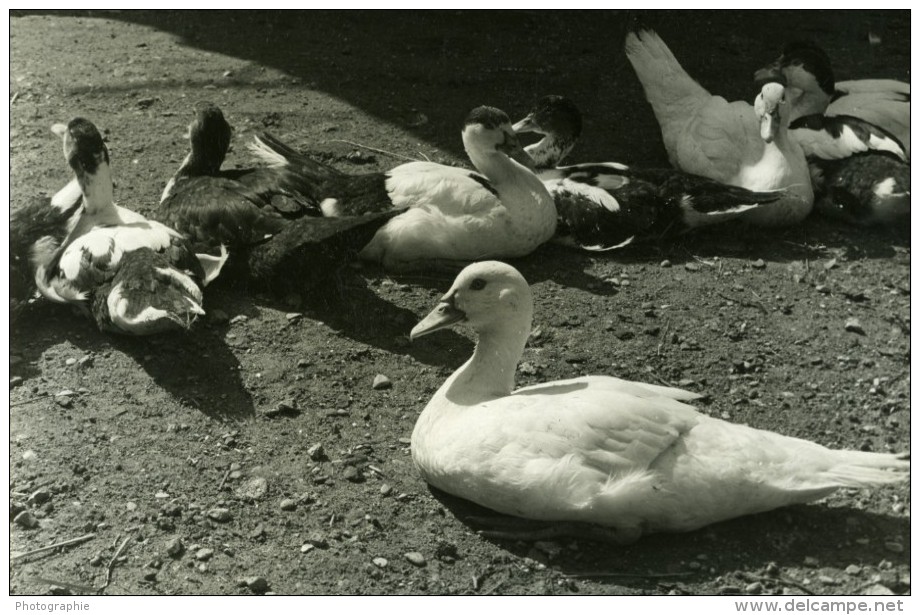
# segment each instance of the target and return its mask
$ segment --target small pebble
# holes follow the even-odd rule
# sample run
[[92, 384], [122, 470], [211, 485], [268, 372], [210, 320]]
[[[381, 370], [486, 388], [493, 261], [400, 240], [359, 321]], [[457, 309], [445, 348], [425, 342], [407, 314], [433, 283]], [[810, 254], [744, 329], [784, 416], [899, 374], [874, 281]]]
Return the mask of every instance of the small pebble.
[[373, 390], [381, 390], [388, 389], [392, 387], [392, 383], [390, 379], [386, 376], [382, 374], [377, 374], [374, 378], [372, 386]]
[[227, 522], [232, 518], [229, 510], [225, 508], [215, 508], [208, 511], [207, 516], [211, 519], [218, 522]]
[[351, 482], [361, 482], [363, 478], [359, 471], [353, 466], [346, 466], [342, 474], [343, 478]]
[[293, 313], [287, 313], [286, 315], [286, 319], [290, 322], [292, 322], [298, 320], [302, 318], [303, 314], [295, 312], [291, 312]]
[[27, 529], [33, 529], [39, 525], [38, 521], [30, 511], [23, 511], [16, 515], [13, 521], [15, 524]]
[[280, 509], [283, 511], [291, 511], [296, 510], [297, 504], [295, 500], [286, 498], [280, 502]]
[[73, 358], [70, 358], [66, 359], [65, 364], [67, 366], [72, 366], [76, 364], [77, 363], [77, 359]]
[[267, 495], [268, 489], [267, 479], [263, 477], [254, 477], [242, 484], [236, 491], [237, 497], [246, 500], [261, 500]]
[[885, 546], [886, 550], [896, 553], [904, 553], [904, 547], [902, 543], [895, 541], [886, 541]]
[[316, 461], [324, 459], [326, 457], [323, 445], [321, 443], [317, 443], [310, 447], [307, 452], [312, 461]]
[[306, 541], [306, 542], [316, 547], [316, 548], [325, 549], [329, 547], [328, 542], [322, 534], [317, 532], [312, 532]]
[[214, 554], [214, 550], [209, 548], [202, 548], [197, 550], [195, 554], [195, 559], [199, 561], [206, 561], [212, 558]]
[[856, 576], [860, 574], [862, 570], [860, 566], [852, 564], [845, 567], [845, 573], [851, 576]]
[[865, 335], [865, 331], [862, 326], [860, 322], [857, 318], [851, 318], [846, 321], [844, 326], [845, 330], [851, 332], [856, 333], [860, 335]]
[[62, 395], [58, 394], [60, 395], [55, 396], [54, 400], [57, 405], [63, 408], [67, 409], [72, 407], [72, 398], [67, 395]]
[[753, 268], [758, 269], [763, 269], [766, 267], [766, 263], [761, 259], [757, 259], [751, 264]]
[[661, 261], [660, 266], [660, 267], [665, 268], [671, 267], [672, 264], [670, 260], [664, 259], [666, 260]]
[[393, 490], [392, 486], [388, 484], [382, 484], [379, 491], [382, 496], [387, 496], [391, 494]]
[[128, 502], [124, 505], [127, 511], [132, 512], [136, 510], [137, 508], [137, 504], [133, 502]]
[[167, 543], [166, 547], [166, 551], [169, 556], [174, 557], [178, 557], [182, 555], [185, 550], [185, 546], [180, 538], [177, 537], [172, 539]]
[[810, 567], [818, 567], [820, 562], [817, 558], [810, 556], [806, 556], [803, 561], [803, 565]]
[[313, 544], [307, 543], [306, 543], [301, 546], [300, 551], [303, 553], [308, 553], [316, 548]]
[[143, 576], [143, 580], [150, 582], [155, 582], [157, 579], [157, 570], [149, 570], [144, 572]]
[[694, 263], [690, 262], [692, 263], [687, 263], [683, 266], [686, 270], [695, 272], [700, 270], [700, 266], [698, 264]]
[[421, 567], [425, 566], [427, 562], [425, 558], [421, 553], [417, 552], [407, 552], [404, 556], [410, 563], [416, 566]]
[[255, 594], [263, 594], [267, 592], [269, 588], [269, 584], [265, 578], [260, 576], [250, 576], [243, 579], [243, 583], [249, 590]]
[[383, 568], [387, 567], [388, 563], [389, 563], [388, 560], [382, 557], [377, 557], [372, 560], [373, 564], [379, 568]]
[[20, 386], [23, 382], [23, 378], [19, 376], [14, 376], [10, 378], [9, 383], [10, 389], [12, 389], [18, 386]]
[[236, 315], [229, 320], [230, 324], [244, 323], [248, 321], [248, 317], [244, 315]]
[[763, 584], [760, 582], [753, 582], [745, 586], [744, 591], [746, 594], [759, 595], [763, 592]]
[[47, 490], [41, 489], [32, 493], [26, 501], [34, 506], [39, 506], [51, 500], [51, 494]]

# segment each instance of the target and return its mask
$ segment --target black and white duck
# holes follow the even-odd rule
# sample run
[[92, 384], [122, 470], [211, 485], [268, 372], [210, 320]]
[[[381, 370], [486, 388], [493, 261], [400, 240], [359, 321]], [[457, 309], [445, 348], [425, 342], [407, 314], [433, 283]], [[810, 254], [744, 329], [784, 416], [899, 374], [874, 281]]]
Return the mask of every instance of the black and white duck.
[[441, 385], [420, 414], [411, 437], [411, 457], [423, 479], [438, 489], [502, 513], [550, 523], [558, 534], [586, 527], [558, 525], [563, 521], [603, 526], [607, 531], [590, 533], [624, 544], [654, 532], [685, 532], [731, 518], [820, 499], [840, 489], [872, 487], [909, 480], [910, 461], [894, 454], [830, 449], [818, 443], [712, 418], [689, 404], [700, 395], [680, 389], [599, 375], [556, 381], [515, 389], [515, 371], [532, 328], [534, 297], [525, 279], [511, 266], [495, 261], [475, 263], [462, 271], [436, 307], [409, 333], [412, 340], [455, 325], [471, 328], [478, 338], [473, 356]]
[[831, 116], [852, 116], [880, 128], [897, 140], [909, 159], [910, 155], [910, 84], [892, 79], [867, 79], [836, 82], [830, 59], [825, 51], [811, 41], [792, 41], [785, 45], [779, 58], [771, 64], [755, 72], [755, 81], [781, 80], [786, 85], [788, 101], [791, 107], [790, 122], [794, 122], [799, 118], [816, 114]]
[[672, 165], [680, 170], [758, 192], [783, 190], [783, 196], [770, 206], [753, 210], [745, 217], [750, 224], [765, 226], [781, 226], [799, 223], [811, 212], [814, 196], [808, 167], [803, 150], [788, 134], [789, 110], [784, 86], [776, 82], [766, 83], [752, 105], [744, 101], [729, 102], [709, 92], [687, 74], [668, 47], [654, 31], [629, 32], [625, 44], [625, 52], [641, 83], [661, 128], [663, 142]]
[[[465, 149], [478, 172], [430, 162], [409, 162], [384, 173], [350, 175], [314, 162], [318, 172], [313, 195], [326, 216], [336, 216], [408, 208], [381, 228], [359, 255], [365, 260], [380, 263], [388, 269], [457, 268], [476, 260], [525, 256], [552, 237], [556, 227], [555, 203], [543, 184], [529, 168], [530, 161], [520, 145], [507, 115], [496, 108], [484, 106], [475, 109], [467, 116], [461, 133]], [[257, 143], [258, 154], [269, 164], [299, 166], [296, 152], [275, 139], [261, 138]]]
[[[310, 175], [310, 167], [319, 165], [305, 158], [305, 168], [295, 168], [289, 163], [249, 169], [221, 170], [230, 144], [231, 128], [220, 109], [209, 103], [196, 105], [196, 117], [189, 127], [190, 152], [164, 192], [157, 216], [187, 237], [198, 250], [214, 252], [225, 244], [230, 250], [230, 272], [237, 277], [276, 293], [290, 293], [311, 289], [331, 276], [356, 255], [371, 239], [378, 228], [400, 212], [385, 211], [341, 218], [325, 218], [308, 191], [315, 189], [315, 175]], [[264, 139], [271, 142], [274, 138], [267, 134]]]
[[[65, 158], [72, 169], [81, 196], [74, 214], [62, 217], [73, 208], [67, 205], [75, 193], [71, 183], [55, 196], [43, 214], [32, 209], [33, 220], [48, 226], [45, 234], [31, 242], [29, 261], [37, 290], [48, 300], [75, 306], [92, 317], [102, 329], [128, 334], [143, 335], [188, 327], [203, 312], [201, 288], [219, 274], [224, 259], [196, 255], [181, 235], [168, 227], [114, 203], [109, 153], [97, 128], [87, 119], [75, 118], [66, 125], [55, 125], [56, 132], [62, 136]], [[19, 229], [27, 227], [26, 213], [20, 213]]]
[[910, 167], [905, 151], [890, 133], [857, 117], [842, 115], [832, 116], [816, 114], [798, 118], [790, 127], [790, 133], [802, 146], [807, 158], [816, 195], [815, 210], [823, 215], [861, 226], [899, 224], [908, 220], [910, 212]]
[[635, 238], [649, 238], [741, 218], [748, 212], [761, 207], [768, 207], [782, 195], [781, 191], [755, 192], [673, 169], [641, 169], [611, 162], [558, 166], [578, 141], [582, 130], [582, 116], [576, 105], [566, 97], [551, 95], [538, 100], [528, 115], [512, 126], [517, 133], [538, 133], [542, 139], [524, 148], [534, 162], [538, 174], [555, 200], [559, 220], [554, 241], [588, 250], [605, 250], [625, 246]]

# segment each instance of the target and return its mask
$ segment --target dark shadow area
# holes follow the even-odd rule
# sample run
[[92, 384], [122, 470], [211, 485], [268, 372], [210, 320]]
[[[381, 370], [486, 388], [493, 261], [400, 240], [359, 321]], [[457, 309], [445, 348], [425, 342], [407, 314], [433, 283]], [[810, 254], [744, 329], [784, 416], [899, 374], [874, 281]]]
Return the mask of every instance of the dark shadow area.
[[[239, 420], [253, 417], [255, 413], [253, 402], [241, 379], [239, 362], [224, 341], [220, 329], [203, 322], [197, 323], [190, 332], [165, 334], [147, 337], [120, 336], [99, 331], [92, 321], [63, 307], [40, 300], [25, 308], [12, 324], [10, 340], [10, 354], [19, 357], [19, 362], [11, 366], [11, 377], [19, 376], [26, 382], [42, 374], [35, 364], [47, 349], [62, 342], [68, 342], [90, 357], [107, 354], [114, 350], [126, 354], [161, 387], [180, 403], [194, 408], [211, 418], [221, 420]], [[21, 332], [42, 332], [34, 337], [26, 338]], [[87, 369], [93, 369], [91, 362]]]
[[[681, 582], [712, 582], [718, 577], [723, 577], [725, 593], [743, 593], [740, 579], [732, 579], [738, 572], [762, 575], [768, 564], [775, 564], [780, 569], [799, 566], [811, 557], [819, 568], [823, 561], [877, 562], [885, 558], [896, 563], [910, 562], [909, 548], [903, 553], [893, 553], [884, 548], [884, 541], [894, 536], [907, 536], [910, 532], [910, 519], [877, 514], [853, 508], [831, 508], [826, 502], [809, 505], [797, 505], [729, 520], [686, 533], [665, 533], [646, 535], [631, 545], [618, 545], [584, 538], [568, 536], [544, 539], [561, 547], [554, 553], [536, 547], [534, 540], [514, 540], [483, 538], [521, 557], [530, 557], [565, 575], [638, 590], [661, 591], [661, 585], [678, 587]], [[480, 520], [495, 519], [506, 529], [534, 530], [545, 525], [500, 514], [429, 486], [430, 493], [462, 523], [475, 532], [488, 529]], [[781, 587], [785, 581], [778, 576], [771, 580]], [[815, 594], [827, 590], [814, 586]], [[661, 562], [669, 562], [664, 570]]]
[[[712, 92], [731, 100], [754, 100], [753, 70], [774, 59], [785, 40], [811, 39], [824, 46], [834, 60], [839, 80], [869, 76], [905, 79], [909, 71], [910, 44], [909, 11], [861, 11], [856, 19], [849, 11], [535, 11], [195, 11], [131, 10], [123, 11], [56, 11], [52, 13], [127, 21], [169, 32], [183, 45], [249, 60], [257, 65], [278, 68], [296, 79], [286, 87], [322, 90], [465, 159], [457, 131], [468, 110], [483, 103], [497, 106], [512, 115], [525, 113], [534, 99], [551, 92], [571, 97], [585, 114], [585, 133], [570, 162], [609, 160], [645, 165], [668, 166], [655, 119], [621, 47], [626, 33], [637, 22], [653, 28], [662, 35], [686, 70]], [[246, 88], [254, 75], [232, 75], [221, 87]], [[869, 30], [881, 37], [882, 45], [869, 45]], [[700, 43], [701, 32], [721, 33]], [[423, 113], [429, 120], [417, 126], [417, 113]], [[157, 81], [156, 88], [169, 87], [168, 83]]]

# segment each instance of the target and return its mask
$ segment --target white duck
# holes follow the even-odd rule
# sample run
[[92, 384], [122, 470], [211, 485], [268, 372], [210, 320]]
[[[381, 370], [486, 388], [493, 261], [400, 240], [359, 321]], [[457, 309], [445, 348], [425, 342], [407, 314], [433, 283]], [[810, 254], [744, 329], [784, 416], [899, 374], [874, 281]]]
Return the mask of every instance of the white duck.
[[683, 171], [759, 192], [784, 189], [785, 197], [767, 207], [751, 211], [746, 218], [750, 223], [765, 226], [777, 226], [793, 224], [802, 221], [811, 211], [814, 196], [805, 156], [800, 145], [791, 140], [787, 133], [789, 118], [783, 85], [768, 82], [757, 97], [754, 106], [742, 101], [730, 103], [721, 97], [712, 95], [686, 73], [667, 46], [655, 32], [646, 30], [627, 34], [625, 50], [659, 122], [665, 147], [672, 165]]
[[[428, 162], [413, 162], [401, 165], [385, 173], [349, 175], [312, 161], [312, 170], [302, 170], [304, 178], [310, 171], [316, 176], [312, 195], [326, 216], [355, 215], [384, 210], [409, 208], [381, 228], [359, 255], [362, 259], [382, 263], [387, 269], [411, 269], [435, 266], [455, 268], [476, 260], [525, 256], [552, 237], [556, 227], [556, 210], [553, 200], [542, 183], [527, 166], [529, 159], [521, 147], [505, 113], [493, 107], [482, 106], [473, 110], [466, 119], [462, 133], [465, 150], [479, 173], [460, 168]], [[306, 166], [292, 155], [290, 148], [261, 138], [254, 151], [270, 164]]]
[[[45, 297], [55, 302], [71, 304], [91, 314], [101, 328], [131, 334], [143, 335], [176, 328], [187, 328], [198, 315], [203, 314], [201, 287], [217, 276], [226, 258], [226, 251], [219, 258], [193, 254], [185, 240], [173, 229], [113, 203], [113, 184], [108, 151], [97, 128], [87, 120], [77, 117], [65, 125], [56, 125], [55, 131], [62, 136], [65, 157], [73, 170], [82, 198], [80, 209], [66, 220], [66, 236], [47, 234], [31, 244], [30, 263], [37, 289]], [[68, 197], [75, 192], [70, 184], [54, 198]]]
[[646, 533], [690, 530], [725, 519], [819, 499], [840, 488], [861, 488], [906, 480], [910, 463], [890, 454], [827, 449], [819, 444], [708, 417], [684, 402], [699, 396], [686, 391], [603, 376], [589, 376], [514, 389], [515, 371], [531, 329], [533, 302], [530, 288], [519, 272], [508, 264], [491, 261], [465, 267], [436, 308], [411, 330], [412, 339], [455, 324], [465, 323], [479, 335], [473, 357], [448, 378], [422, 411], [411, 436], [412, 459], [424, 479], [439, 489], [503, 513], [539, 520], [588, 522], [610, 527], [612, 539], [627, 543]]
[[787, 88], [787, 96], [791, 107], [790, 123], [801, 117], [815, 114], [856, 117], [887, 131], [899, 141], [909, 159], [910, 153], [910, 84], [892, 79], [867, 79], [836, 82], [830, 60], [825, 51], [812, 42], [792, 41], [785, 45], [780, 56], [774, 63], [755, 72], [755, 79], [760, 81], [782, 79]]

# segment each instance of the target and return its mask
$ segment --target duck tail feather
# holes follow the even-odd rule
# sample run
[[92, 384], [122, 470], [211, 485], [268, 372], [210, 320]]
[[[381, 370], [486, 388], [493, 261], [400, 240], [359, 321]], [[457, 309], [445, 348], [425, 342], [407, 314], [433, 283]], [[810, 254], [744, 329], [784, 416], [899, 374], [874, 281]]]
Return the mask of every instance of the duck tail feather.
[[855, 451], [836, 451], [839, 458], [839, 463], [825, 472], [825, 477], [835, 481], [842, 487], [859, 488], [899, 482], [909, 479], [910, 468], [909, 453], [906, 460], [904, 455]]
[[255, 156], [270, 166], [277, 167], [287, 167], [296, 172], [300, 173], [316, 180], [342, 174], [332, 167], [319, 162], [297, 151], [286, 144], [267, 131], [263, 131], [253, 137], [253, 142], [247, 146]]

